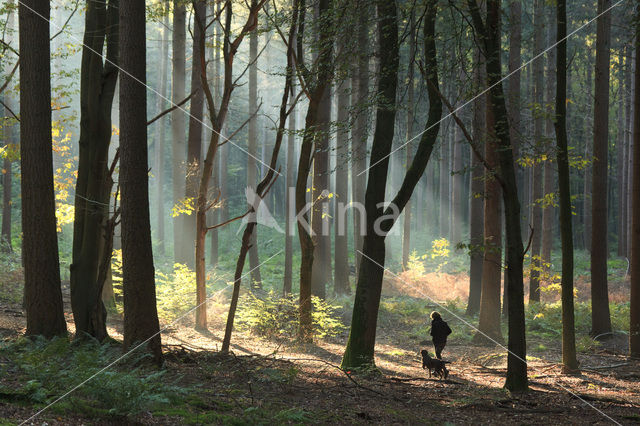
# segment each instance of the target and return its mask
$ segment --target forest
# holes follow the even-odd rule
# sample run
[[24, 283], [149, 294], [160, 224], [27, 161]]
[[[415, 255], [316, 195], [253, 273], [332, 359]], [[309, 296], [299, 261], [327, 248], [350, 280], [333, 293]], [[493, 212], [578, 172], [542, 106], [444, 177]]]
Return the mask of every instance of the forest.
[[640, 0], [0, 0], [0, 425], [169, 424], [638, 424], [640, 420]]

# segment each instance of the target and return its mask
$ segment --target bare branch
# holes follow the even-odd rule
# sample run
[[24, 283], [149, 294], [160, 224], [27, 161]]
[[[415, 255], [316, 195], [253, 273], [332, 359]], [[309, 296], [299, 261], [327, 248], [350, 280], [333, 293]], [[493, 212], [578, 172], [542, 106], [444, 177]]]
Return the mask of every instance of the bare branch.
[[196, 93], [194, 92], [190, 94], [183, 100], [179, 103], [174, 105], [170, 108], [162, 112], [157, 115], [152, 119], [147, 122], [147, 126], [151, 125], [153, 123], [165, 115], [170, 113], [176, 109], [180, 107], [190, 100], [190, 98]]

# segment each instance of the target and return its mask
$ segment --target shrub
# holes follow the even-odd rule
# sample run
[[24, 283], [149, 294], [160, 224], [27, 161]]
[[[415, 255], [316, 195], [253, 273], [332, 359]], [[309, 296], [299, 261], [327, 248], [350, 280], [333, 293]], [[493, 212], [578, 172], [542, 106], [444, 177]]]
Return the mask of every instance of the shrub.
[[[299, 322], [298, 303], [297, 296], [281, 297], [273, 292], [269, 292], [263, 296], [259, 297], [252, 293], [245, 294], [240, 297], [236, 320], [238, 327], [264, 337], [271, 338], [291, 338], [297, 335]], [[315, 335], [320, 338], [333, 337], [346, 329], [338, 317], [337, 312], [341, 307], [312, 296], [313, 311], [312, 316]]]

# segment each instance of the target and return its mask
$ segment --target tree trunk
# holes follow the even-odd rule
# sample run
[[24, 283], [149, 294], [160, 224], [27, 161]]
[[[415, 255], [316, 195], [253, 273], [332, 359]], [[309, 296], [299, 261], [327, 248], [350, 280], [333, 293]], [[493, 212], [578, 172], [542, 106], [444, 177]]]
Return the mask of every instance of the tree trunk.
[[[340, 203], [347, 203], [349, 194], [348, 187], [348, 175], [349, 111], [350, 107], [349, 80], [344, 79], [337, 83], [338, 87], [337, 100], [337, 118], [338, 126], [336, 138], [336, 165], [335, 184], [336, 206]], [[348, 237], [345, 215], [334, 214], [334, 292], [338, 295], [350, 294], [349, 274]], [[342, 40], [341, 50], [344, 56], [346, 46], [346, 40]]]
[[[2, 176], [3, 186], [3, 196], [2, 219], [0, 238], [0, 249], [2, 252], [9, 253], [13, 252], [12, 241], [12, 225], [11, 221], [12, 211], [12, 183], [13, 179], [12, 162], [8, 155], [3, 159], [3, 172]], [[6, 147], [13, 143], [14, 137], [14, 130], [12, 125], [4, 125], [2, 130], [4, 142]], [[9, 96], [4, 95], [4, 101], [9, 107], [13, 107]], [[4, 116], [8, 116], [7, 111]]]
[[[522, 30], [522, 4], [521, 0], [511, 0], [509, 4], [509, 52], [508, 67], [510, 76], [508, 80], [508, 99], [507, 97], [510, 125], [510, 135], [516, 160], [520, 158], [520, 152], [522, 148], [521, 101], [521, 72], [516, 72], [521, 69]], [[524, 179], [525, 171], [520, 164], [516, 164], [517, 181], [519, 188], [524, 188]], [[524, 191], [521, 192], [520, 197], [521, 202], [524, 202]]]
[[566, 0], [558, 0], [556, 4], [557, 15], [556, 20], [557, 26], [556, 39], [558, 43], [556, 62], [556, 71], [557, 75], [555, 113], [555, 127], [557, 146], [557, 155], [560, 213], [560, 221], [562, 248], [562, 267], [561, 290], [562, 316], [562, 349], [563, 371], [568, 372], [577, 370], [578, 364], [576, 357], [574, 313], [573, 274], [573, 246], [570, 177], [566, 124], [567, 75], [566, 42], [567, 27], [566, 6]]
[[438, 235], [441, 238], [449, 238], [449, 227], [450, 213], [449, 209], [450, 195], [450, 190], [449, 186], [450, 178], [449, 139], [447, 134], [445, 132], [441, 140], [439, 168], [439, 212]]
[[[86, 334], [102, 341], [107, 337], [106, 322], [106, 311], [101, 298], [104, 282], [98, 279], [100, 266], [107, 245], [111, 246], [112, 234], [107, 236], [105, 225], [109, 217], [109, 202], [111, 194], [112, 182], [109, 170], [108, 158], [112, 129], [111, 117], [112, 107], [118, 73], [118, 1], [104, 3], [89, 3], [87, 7], [81, 76], [81, 112], [78, 173], [76, 186], [72, 264], [70, 270], [71, 301], [77, 338]], [[107, 60], [103, 63], [102, 53], [106, 40]]]
[[[629, 60], [624, 61], [626, 54], [620, 54], [618, 63], [619, 67], [618, 82], [619, 91], [618, 96], [618, 125], [616, 143], [616, 148], [617, 158], [616, 165], [617, 173], [616, 177], [617, 181], [617, 227], [616, 231], [617, 235], [617, 255], [624, 258], [626, 254], [626, 225], [627, 221], [625, 199], [626, 199], [625, 176], [626, 155], [625, 134], [626, 133], [624, 116], [625, 104], [625, 92], [628, 88], [625, 81], [626, 67], [628, 66]], [[622, 51], [626, 53], [626, 49]]]
[[[191, 76], [191, 92], [187, 146], [185, 189], [184, 199], [195, 201], [198, 191], [198, 186], [201, 169], [202, 141], [203, 97], [201, 78], [203, 64], [201, 60], [203, 54], [205, 36], [204, 32], [206, 11], [206, 3], [202, 0], [195, 0], [193, 4], [194, 9], [193, 42]], [[185, 254], [185, 262], [191, 269], [196, 265], [192, 254], [194, 249], [196, 221], [195, 213], [182, 215], [184, 225], [183, 244], [183, 250]], [[196, 328], [198, 328], [198, 320], [196, 311]]]
[[[255, 191], [258, 179], [257, 174], [257, 146], [258, 142], [257, 121], [257, 112], [258, 108], [257, 93], [257, 77], [258, 35], [257, 31], [252, 31], [249, 35], [249, 111], [251, 117], [249, 122], [248, 131], [247, 168], [247, 187]], [[257, 225], [251, 235], [251, 239], [249, 251], [249, 262], [251, 277], [251, 288], [262, 288], [262, 283], [259, 265], [259, 259], [257, 243]], [[251, 0], [252, 7], [255, 7], [257, 0]]]
[[[356, 206], [363, 206], [366, 182], [367, 146], [369, 114], [369, 50], [369, 31], [370, 7], [369, 2], [361, 2], [359, 6], [357, 24], [357, 66], [354, 62], [351, 82], [352, 86], [352, 106], [355, 116], [351, 141], [351, 181], [352, 185], [351, 200]], [[353, 209], [355, 266], [357, 272], [360, 266], [360, 251], [362, 250], [365, 219], [359, 210]]]
[[[164, 187], [165, 175], [164, 152], [165, 142], [166, 117], [162, 117], [156, 127], [155, 160], [156, 190], [157, 227], [158, 255], [165, 256], [165, 230]], [[161, 55], [160, 60], [160, 84], [157, 108], [159, 113], [166, 109], [167, 86], [168, 46], [169, 39], [168, 35], [169, 23], [169, 2], [165, 0], [163, 4], [163, 12], [165, 16], [163, 20], [162, 36], [159, 42]]]
[[[587, 164], [584, 171], [583, 198], [583, 221], [584, 225], [583, 240], [584, 248], [589, 251], [591, 250], [592, 224], [592, 180], [593, 158], [593, 149], [592, 145], [593, 141], [590, 137], [589, 127], [590, 122], [587, 118], [588, 114], [585, 114], [585, 120], [584, 131], [585, 137], [584, 141], [585, 145], [584, 156]], [[588, 55], [587, 74], [587, 100], [593, 99], [592, 92], [592, 72], [593, 68], [590, 65], [590, 55]]]
[[499, 341], [503, 341], [500, 323], [501, 303], [502, 253], [502, 233], [501, 192], [500, 184], [495, 176], [498, 167], [497, 150], [498, 146], [495, 131], [495, 114], [491, 103], [487, 101], [486, 110], [486, 124], [487, 138], [485, 144], [485, 160], [492, 170], [485, 170], [484, 187], [484, 249], [482, 273], [482, 282], [480, 302], [478, 333], [474, 337], [474, 341], [490, 344], [486, 337]]
[[161, 340], [156, 305], [154, 268], [152, 250], [149, 211], [147, 140], [146, 119], [147, 110], [146, 91], [146, 70], [145, 5], [143, 1], [124, 1], [119, 6], [120, 32], [120, 63], [123, 73], [121, 77], [119, 94], [120, 110], [120, 146], [121, 158], [120, 173], [122, 220], [123, 292], [124, 308], [124, 343], [123, 348], [126, 352], [136, 344], [148, 342], [147, 346], [159, 365], [162, 361]]
[[[534, 155], [535, 159], [533, 167], [533, 184], [532, 225], [533, 231], [531, 249], [531, 261], [529, 295], [529, 302], [540, 302], [540, 280], [541, 264], [540, 260], [542, 239], [542, 208], [541, 201], [544, 195], [543, 190], [543, 169], [544, 165], [539, 159], [543, 151], [544, 144], [543, 135], [544, 116], [542, 112], [544, 97], [544, 63], [541, 58], [532, 63], [534, 81], [533, 114], [534, 130], [533, 135]], [[535, 0], [534, 5], [534, 56], [539, 55], [543, 49], [544, 23], [543, 0]]]
[[429, 117], [416, 154], [397, 194], [389, 207], [383, 209], [388, 168], [395, 123], [395, 106], [399, 60], [398, 53], [398, 29], [395, 2], [377, 0], [379, 51], [388, 53], [380, 57], [376, 122], [365, 201], [367, 232], [364, 241], [361, 266], [359, 271], [350, 334], [340, 368], [349, 369], [375, 365], [374, 352], [378, 312], [384, 272], [385, 237], [408, 202], [428, 163], [439, 129], [442, 107], [438, 91], [438, 80], [435, 42], [436, 0], [428, 1], [426, 7], [424, 33], [426, 77], [429, 81]]
[[41, 335], [47, 338], [66, 334], [67, 330], [63, 312], [56, 227], [52, 156], [50, 64], [50, 33], [49, 28], [50, 6], [48, 2], [32, 0], [22, 0], [19, 5], [20, 87], [20, 142], [22, 210], [22, 252], [24, 272], [24, 301], [27, 322], [26, 335]]
[[[413, 138], [413, 124], [415, 119], [414, 90], [414, 62], [416, 59], [416, 39], [415, 12], [413, 7], [410, 14], [409, 52], [408, 65], [407, 114], [407, 123], [406, 140], [410, 142]], [[410, 200], [405, 209], [404, 216], [402, 240], [402, 266], [405, 271], [408, 265], [411, 243], [411, 233], [412, 203]], [[406, 167], [409, 167], [413, 155], [412, 148], [412, 144], [407, 144], [406, 148]]]
[[328, 201], [323, 194], [330, 192], [329, 183], [329, 136], [331, 116], [331, 82], [327, 81], [327, 88], [324, 92], [319, 104], [317, 124], [314, 135], [313, 171], [311, 197], [313, 205], [311, 223], [315, 239], [314, 260], [312, 274], [312, 295], [324, 299], [326, 295], [326, 287], [331, 278], [331, 240]]
[[[287, 141], [286, 164], [285, 224], [285, 257], [283, 291], [283, 297], [292, 293], [293, 269], [293, 237], [295, 234], [295, 228], [291, 221], [295, 221], [295, 208], [294, 204], [295, 198], [295, 193], [291, 193], [295, 183], [294, 156], [294, 146], [296, 142], [296, 137], [295, 133], [297, 125], [297, 109], [293, 108], [288, 118], [289, 122], [289, 132]], [[294, 107], [293, 103], [296, 96], [295, 87], [292, 86], [291, 101], [290, 108]]]
[[[634, 166], [633, 157], [635, 142], [635, 137], [632, 130], [635, 125], [635, 120], [631, 120], [631, 116], [635, 118], [636, 110], [636, 104], [631, 99], [636, 90], [636, 80], [634, 76], [632, 80], [630, 94], [628, 97], [629, 101], [627, 122], [629, 123], [628, 130], [628, 140], [627, 147], [628, 151], [627, 178], [627, 249], [627, 256], [631, 257], [632, 231], [632, 223], [633, 213], [632, 209], [633, 189], [633, 184], [634, 180], [633, 175], [633, 168]], [[634, 49], [631, 55], [631, 75], [635, 76], [637, 67], [636, 65], [638, 50]]]
[[[554, 164], [551, 153], [553, 152], [554, 125], [553, 118], [554, 111], [553, 104], [556, 75], [554, 71], [556, 50], [552, 49], [547, 55], [546, 100], [546, 108], [545, 151], [547, 154], [544, 170], [544, 195], [556, 193], [557, 189], [554, 176]], [[543, 212], [542, 231], [542, 242], [541, 259], [543, 263], [543, 270], [548, 271], [548, 266], [551, 262], [551, 255], [553, 243], [553, 230], [556, 214], [555, 206], [550, 205], [546, 205]], [[552, 26], [554, 13], [551, 7], [548, 24], [547, 39], [547, 45], [552, 45], [555, 41], [555, 25]]]
[[[173, 11], [172, 58], [172, 101], [174, 105], [179, 103], [186, 97], [185, 88], [186, 62], [186, 16], [185, 3], [180, 0], [174, 0]], [[172, 148], [173, 204], [178, 206], [185, 193], [185, 153], [186, 149], [185, 142], [185, 114], [183, 110], [177, 109], [172, 112], [171, 118], [172, 128]], [[173, 232], [174, 258], [176, 263], [188, 263], [188, 259], [192, 257], [191, 250], [184, 251], [184, 237], [185, 233], [183, 216], [181, 215], [173, 218]]]
[[[635, 53], [636, 51], [634, 79], [635, 83], [633, 96], [634, 114], [633, 172], [633, 178], [629, 185], [633, 187], [632, 210], [632, 229], [630, 235], [631, 245], [630, 316], [629, 349], [630, 357], [640, 358], [640, 54], [640, 25], [638, 20], [640, 16], [636, 16]], [[635, 13], [640, 14], [637, 8]]]
[[[591, 334], [596, 337], [600, 335], [611, 331], [611, 323], [609, 309], [607, 274], [608, 244], [607, 184], [608, 174], [608, 126], [609, 102], [610, 36], [611, 20], [610, 13], [605, 13], [597, 19], [596, 58], [595, 74], [593, 171], [592, 200], [599, 200], [592, 203], [591, 274], [592, 326]], [[610, 7], [610, 0], [598, 0], [598, 10], [599, 14]]]
[[[466, 311], [467, 315], [475, 315], [480, 308], [483, 268], [483, 257], [482, 250], [484, 235], [484, 173], [484, 167], [481, 161], [476, 155], [472, 155], [470, 214], [470, 278], [469, 297]], [[486, 138], [486, 96], [478, 96], [473, 103], [473, 138], [475, 143], [482, 146]], [[486, 79], [486, 75], [482, 53], [478, 50], [475, 55], [474, 76], [474, 83], [477, 90], [481, 90]]]
[[507, 258], [506, 263], [508, 270], [508, 296], [509, 300], [508, 313], [508, 324], [509, 338], [508, 342], [507, 373], [505, 388], [511, 391], [523, 391], [528, 388], [527, 379], [526, 346], [523, 283], [523, 265], [524, 249], [522, 241], [520, 217], [520, 205], [518, 197], [514, 161], [509, 132], [509, 127], [502, 83], [500, 52], [500, 0], [487, 0], [487, 11], [486, 30], [475, 0], [468, 0], [475, 29], [483, 38], [487, 61], [487, 78], [490, 89], [491, 111], [495, 120], [495, 135], [499, 149], [497, 151], [505, 212]]

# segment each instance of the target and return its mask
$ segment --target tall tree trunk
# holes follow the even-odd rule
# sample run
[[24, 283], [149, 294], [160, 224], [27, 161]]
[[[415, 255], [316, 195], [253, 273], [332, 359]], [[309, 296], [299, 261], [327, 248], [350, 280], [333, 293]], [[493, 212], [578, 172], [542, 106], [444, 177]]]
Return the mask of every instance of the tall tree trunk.
[[486, 28], [475, 0], [468, 0], [468, 5], [472, 13], [473, 23], [477, 33], [483, 36], [487, 62], [487, 78], [490, 89], [491, 108], [495, 121], [495, 135], [498, 146], [497, 154], [505, 211], [506, 245], [507, 250], [506, 263], [508, 270], [508, 329], [509, 335], [508, 346], [506, 388], [512, 391], [522, 391], [528, 389], [526, 354], [526, 345], [523, 284], [523, 263], [524, 251], [521, 232], [520, 205], [518, 197], [515, 168], [503, 89], [502, 85], [500, 31], [500, 0], [487, 0]]
[[500, 323], [501, 304], [502, 254], [502, 233], [501, 192], [500, 184], [495, 176], [498, 167], [496, 134], [494, 129], [495, 125], [495, 114], [491, 103], [487, 101], [486, 110], [486, 124], [487, 138], [485, 142], [485, 160], [492, 169], [485, 171], [484, 184], [484, 249], [482, 273], [482, 282], [480, 303], [478, 332], [473, 339], [478, 342], [488, 343], [486, 335], [491, 339], [499, 341], [503, 340]]
[[[550, 154], [553, 150], [554, 127], [553, 116], [554, 112], [553, 105], [556, 75], [554, 71], [556, 50], [552, 49], [547, 55], [546, 98], [545, 102], [546, 106], [545, 152], [547, 153], [547, 157], [544, 168], [544, 196], [557, 192], [557, 187], [554, 176], [554, 163]], [[551, 255], [554, 235], [553, 230], [556, 214], [554, 206], [550, 205], [546, 205], [543, 212], [542, 231], [542, 243], [541, 256], [543, 270], [548, 271], [548, 266], [551, 262]], [[550, 15], [548, 23], [547, 40], [547, 45], [552, 45], [555, 41], [555, 25], [553, 25], [554, 10], [550, 7]]]
[[[307, 200], [307, 183], [311, 169], [313, 154], [313, 147], [320, 123], [321, 115], [321, 105], [325, 92], [329, 92], [329, 86], [333, 72], [332, 50], [333, 45], [330, 17], [332, 9], [330, 0], [320, 0], [318, 4], [318, 29], [320, 50], [318, 57], [315, 82], [309, 97], [309, 102], [305, 122], [305, 127], [298, 165], [298, 174], [296, 182], [295, 199], [298, 230], [301, 249], [300, 282], [300, 323], [299, 334], [302, 341], [312, 341], [312, 331], [311, 302], [313, 277], [315, 240], [309, 227], [309, 220]], [[302, 57], [302, 32], [300, 31], [298, 41], [298, 58]], [[304, 23], [305, 17], [301, 12], [300, 23]], [[300, 9], [304, 11], [304, 1]], [[317, 201], [313, 198], [311, 206]]]
[[56, 227], [52, 156], [49, 17], [50, 13], [50, 3], [33, 0], [22, 0], [19, 5], [20, 101], [20, 134], [22, 217], [22, 252], [24, 272], [24, 301], [27, 322], [26, 335], [41, 335], [47, 338], [67, 333], [63, 311]]
[[[166, 121], [166, 117], [162, 117], [156, 126], [155, 161], [157, 217], [157, 227], [158, 253], [161, 257], [165, 255], [165, 226], [164, 191], [165, 171], [164, 156]], [[164, 16], [163, 22], [162, 35], [159, 42], [161, 55], [160, 60], [160, 84], [157, 108], [160, 113], [166, 109], [167, 83], [167, 77], [168, 55], [169, 51], [168, 46], [169, 39], [168, 35], [169, 23], [169, 2], [165, 0], [162, 5]]]
[[[106, 310], [101, 299], [104, 283], [98, 277], [106, 246], [111, 246], [112, 234], [107, 235], [105, 225], [109, 217], [109, 203], [112, 185], [108, 162], [109, 148], [112, 130], [111, 119], [112, 107], [118, 73], [118, 1], [104, 3], [90, 2], [87, 7], [81, 76], [81, 112], [78, 174], [76, 186], [72, 264], [70, 268], [71, 299], [77, 336], [89, 335], [101, 341], [107, 337], [106, 322]], [[106, 60], [103, 64], [102, 52], [106, 41], [107, 49]]]
[[618, 124], [616, 145], [617, 159], [616, 167], [617, 171], [618, 214], [617, 225], [617, 235], [618, 239], [617, 250], [618, 257], [626, 257], [626, 225], [627, 221], [626, 212], [626, 174], [625, 176], [627, 162], [626, 155], [625, 99], [627, 88], [627, 76], [629, 60], [627, 56], [628, 49], [624, 48], [621, 52], [619, 60], [619, 91], [618, 114]]
[[[257, 93], [257, 77], [258, 35], [257, 31], [252, 31], [249, 35], [249, 111], [250, 117], [248, 132], [247, 167], [247, 186], [253, 191], [255, 191], [258, 179], [257, 176], [257, 146], [258, 142], [257, 121], [257, 112], [258, 108]], [[249, 250], [249, 261], [251, 277], [251, 288], [262, 288], [262, 282], [259, 265], [259, 259], [257, 241], [257, 225], [251, 235], [251, 246]], [[257, 0], [251, 0], [252, 7], [255, 7]]]
[[311, 197], [313, 205], [311, 222], [312, 230], [315, 235], [315, 244], [312, 277], [312, 295], [324, 299], [326, 295], [326, 287], [331, 278], [331, 240], [328, 203], [323, 193], [330, 192], [329, 183], [329, 136], [331, 116], [331, 81], [327, 81], [328, 87], [324, 92], [318, 108], [318, 118], [317, 127], [314, 132], [313, 171]]
[[618, 62], [619, 69], [618, 78], [618, 118], [616, 144], [616, 150], [617, 156], [616, 160], [617, 208], [617, 216], [616, 221], [617, 227], [616, 231], [617, 237], [617, 254], [620, 258], [625, 256], [625, 238], [626, 222], [625, 199], [626, 195], [624, 182], [625, 178], [624, 172], [625, 172], [624, 164], [626, 163], [625, 152], [625, 139], [624, 102], [626, 86], [625, 88], [625, 66], [629, 63], [624, 61], [624, 53], [627, 49], [621, 49]]
[[[350, 98], [349, 93], [349, 81], [344, 78], [336, 83], [338, 87], [337, 100], [337, 119], [338, 125], [336, 139], [335, 194], [337, 199], [334, 204], [347, 203], [349, 194], [348, 187], [349, 123]], [[334, 292], [339, 295], [350, 294], [349, 273], [348, 238], [346, 222], [346, 215], [334, 214]], [[342, 36], [341, 41], [340, 53], [344, 56], [347, 43]]]
[[[609, 309], [607, 277], [608, 242], [607, 186], [608, 174], [608, 126], [609, 102], [610, 37], [611, 18], [609, 12], [597, 18], [596, 58], [595, 75], [593, 173], [592, 200], [599, 200], [592, 203], [591, 277], [592, 319], [592, 335], [597, 336], [611, 331], [611, 323]], [[600, 14], [610, 7], [611, 0], [598, 0], [598, 13]]]
[[[584, 156], [588, 163], [584, 170], [583, 199], [583, 221], [584, 225], [583, 240], [584, 248], [589, 251], [591, 250], [592, 224], [592, 189], [593, 157], [593, 140], [589, 138], [591, 121], [586, 117], [590, 114], [585, 114], [585, 120], [584, 131], [585, 137], [584, 141], [585, 145]], [[587, 76], [587, 100], [593, 99], [592, 92], [592, 71], [593, 69], [590, 65], [590, 55], [588, 55]]]
[[[406, 140], [409, 141], [413, 139], [413, 123], [415, 119], [414, 90], [414, 63], [416, 55], [416, 39], [415, 12], [412, 8], [410, 16], [409, 52], [407, 102], [407, 127]], [[410, 200], [405, 209], [404, 215], [402, 247], [402, 263], [403, 269], [407, 270], [411, 244], [411, 232], [412, 204]], [[406, 148], [406, 167], [408, 168], [413, 155], [412, 148], [412, 144], [407, 144]]]
[[[367, 147], [369, 112], [369, 66], [370, 52], [369, 39], [370, 5], [369, 1], [364, 1], [359, 4], [357, 23], [357, 67], [354, 63], [352, 75], [352, 97], [356, 96], [352, 101], [352, 107], [356, 114], [352, 131], [351, 146], [351, 181], [352, 185], [351, 200], [356, 206], [364, 206], [364, 196], [367, 177], [365, 172], [367, 157]], [[354, 240], [355, 262], [356, 272], [360, 266], [360, 251], [362, 250], [365, 219], [357, 208], [353, 210], [354, 228]]]
[[[172, 66], [172, 101], [174, 105], [179, 103], [185, 98], [186, 50], [186, 16], [185, 3], [180, 0], [173, 1]], [[171, 120], [172, 126], [172, 147], [173, 205], [179, 204], [185, 193], [185, 153], [186, 149], [185, 142], [185, 115], [183, 110], [177, 109], [172, 112]], [[185, 233], [183, 216], [181, 215], [173, 218], [174, 260], [178, 263], [187, 263], [193, 252], [184, 250], [184, 237]]]
[[138, 342], [145, 342], [159, 365], [162, 361], [161, 340], [156, 305], [155, 282], [151, 238], [149, 211], [147, 142], [146, 116], [147, 112], [146, 89], [146, 68], [145, 5], [143, 1], [123, 1], [119, 6], [120, 32], [120, 63], [123, 73], [121, 77], [119, 94], [120, 110], [120, 146], [121, 158], [120, 173], [122, 220], [123, 294], [124, 308], [124, 351], [128, 350]]
[[557, 26], [556, 39], [558, 43], [556, 62], [557, 79], [556, 84], [555, 126], [557, 149], [558, 181], [559, 185], [560, 223], [562, 247], [562, 267], [561, 290], [562, 316], [562, 351], [563, 371], [568, 372], [577, 370], [578, 364], [576, 357], [574, 314], [573, 275], [573, 255], [572, 214], [571, 200], [570, 177], [566, 124], [567, 75], [566, 40], [567, 29], [566, 0], [557, 0], [556, 7], [557, 13], [556, 20]]
[[[534, 93], [532, 110], [534, 126], [533, 141], [536, 161], [533, 167], [533, 187], [532, 226], [533, 230], [531, 250], [531, 262], [529, 296], [529, 302], [540, 302], [540, 280], [541, 264], [540, 259], [542, 239], [542, 208], [541, 201], [544, 195], [543, 190], [543, 163], [537, 160], [541, 155], [544, 146], [543, 133], [544, 118], [543, 114], [544, 88], [544, 61], [540, 58], [533, 62]], [[534, 5], [534, 56], [541, 54], [543, 49], [544, 25], [543, 0], [535, 0]]]
[[633, 187], [632, 210], [631, 222], [633, 227], [629, 235], [631, 243], [630, 316], [629, 345], [629, 356], [636, 358], [640, 358], [640, 55], [637, 55], [640, 51], [640, 9], [636, 7], [635, 49], [636, 53], [634, 79], [635, 83], [633, 96], [634, 114], [633, 172], [633, 178], [629, 185]]
[[[297, 110], [294, 106], [294, 100], [297, 95], [295, 92], [295, 86], [292, 85], [292, 88], [290, 108], [293, 108], [288, 118], [289, 130], [287, 142], [286, 161], [286, 165], [285, 224], [285, 257], [283, 291], [284, 297], [292, 293], [293, 270], [293, 237], [295, 234], [294, 222], [295, 210], [294, 202], [296, 194], [291, 192], [295, 185], [294, 154], [294, 147], [296, 140]], [[297, 0], [293, 0], [294, 8]]]
[[442, 238], [449, 238], [449, 230], [450, 212], [449, 208], [450, 198], [450, 190], [449, 186], [450, 178], [449, 140], [448, 135], [446, 132], [441, 139], [439, 169], [439, 211], [438, 232], [438, 236]]
[[[521, 69], [522, 30], [522, 4], [521, 0], [510, 0], [509, 5], [509, 52], [508, 67], [510, 76], [508, 80], [508, 99], [507, 97], [510, 125], [510, 135], [516, 160], [520, 157], [520, 152], [522, 148], [521, 133], [522, 135], [521, 98], [521, 72], [516, 72]], [[517, 163], [516, 168], [518, 187], [524, 188], [524, 180], [525, 170]], [[521, 202], [524, 202], [524, 190], [520, 195]]]
[[[201, 78], [203, 64], [201, 58], [203, 54], [205, 36], [204, 32], [206, 11], [206, 3], [202, 0], [195, 0], [193, 4], [194, 9], [193, 42], [191, 76], [191, 92], [187, 146], [185, 189], [184, 199], [195, 201], [197, 196], [201, 167], [202, 143], [203, 96]], [[195, 265], [193, 250], [194, 250], [196, 221], [195, 214], [183, 215], [184, 229], [183, 239], [186, 264], [192, 269]], [[198, 327], [198, 320], [196, 311], [196, 327]]]
[[[631, 88], [629, 96], [628, 116], [627, 121], [629, 123], [628, 130], [628, 141], [627, 146], [628, 152], [627, 156], [629, 160], [627, 166], [627, 219], [627, 256], [631, 257], [632, 231], [632, 223], [633, 213], [632, 209], [633, 189], [633, 181], [634, 183], [633, 172], [634, 163], [633, 160], [633, 155], [635, 143], [635, 137], [632, 131], [635, 125], [635, 120], [631, 120], [631, 116], [635, 118], [636, 110], [636, 104], [631, 99], [636, 90], [636, 80], [635, 77], [631, 80]], [[639, 52], [637, 49], [634, 49], [631, 55], [631, 75], [635, 76], [637, 68], [636, 63]]]
[[[480, 159], [473, 155], [472, 160], [471, 183], [470, 214], [470, 270], [469, 274], [470, 280], [468, 304], [466, 311], [467, 315], [473, 315], [479, 312], [480, 306], [483, 269], [483, 256], [482, 251], [484, 232], [484, 167]], [[476, 97], [473, 103], [473, 118], [472, 125], [474, 142], [480, 146], [486, 143], [486, 95]], [[486, 76], [482, 54], [478, 49], [474, 55], [474, 84], [477, 90], [483, 90]]]
[[374, 352], [378, 312], [384, 272], [385, 250], [385, 237], [408, 202], [428, 163], [439, 129], [442, 107], [438, 92], [437, 58], [435, 43], [436, 0], [428, 0], [426, 7], [424, 33], [426, 78], [429, 82], [429, 116], [417, 152], [397, 194], [389, 207], [383, 209], [389, 161], [395, 125], [395, 105], [399, 59], [398, 54], [398, 29], [395, 2], [377, 0], [379, 51], [388, 53], [381, 56], [379, 68], [377, 114], [365, 202], [367, 227], [363, 248], [362, 261], [358, 276], [351, 328], [341, 367], [347, 369], [374, 365]]
[[[2, 176], [3, 186], [3, 196], [2, 219], [0, 238], [0, 249], [2, 252], [9, 253], [13, 252], [12, 241], [12, 228], [11, 224], [12, 208], [12, 185], [13, 177], [12, 162], [9, 156], [5, 156], [3, 163], [3, 172]], [[5, 124], [2, 129], [3, 137], [5, 144], [5, 148], [12, 144], [14, 139], [14, 129], [12, 125]], [[4, 95], [4, 101], [10, 108], [14, 105], [10, 100], [10, 96]], [[8, 112], [5, 112], [4, 116], [8, 116]]]

